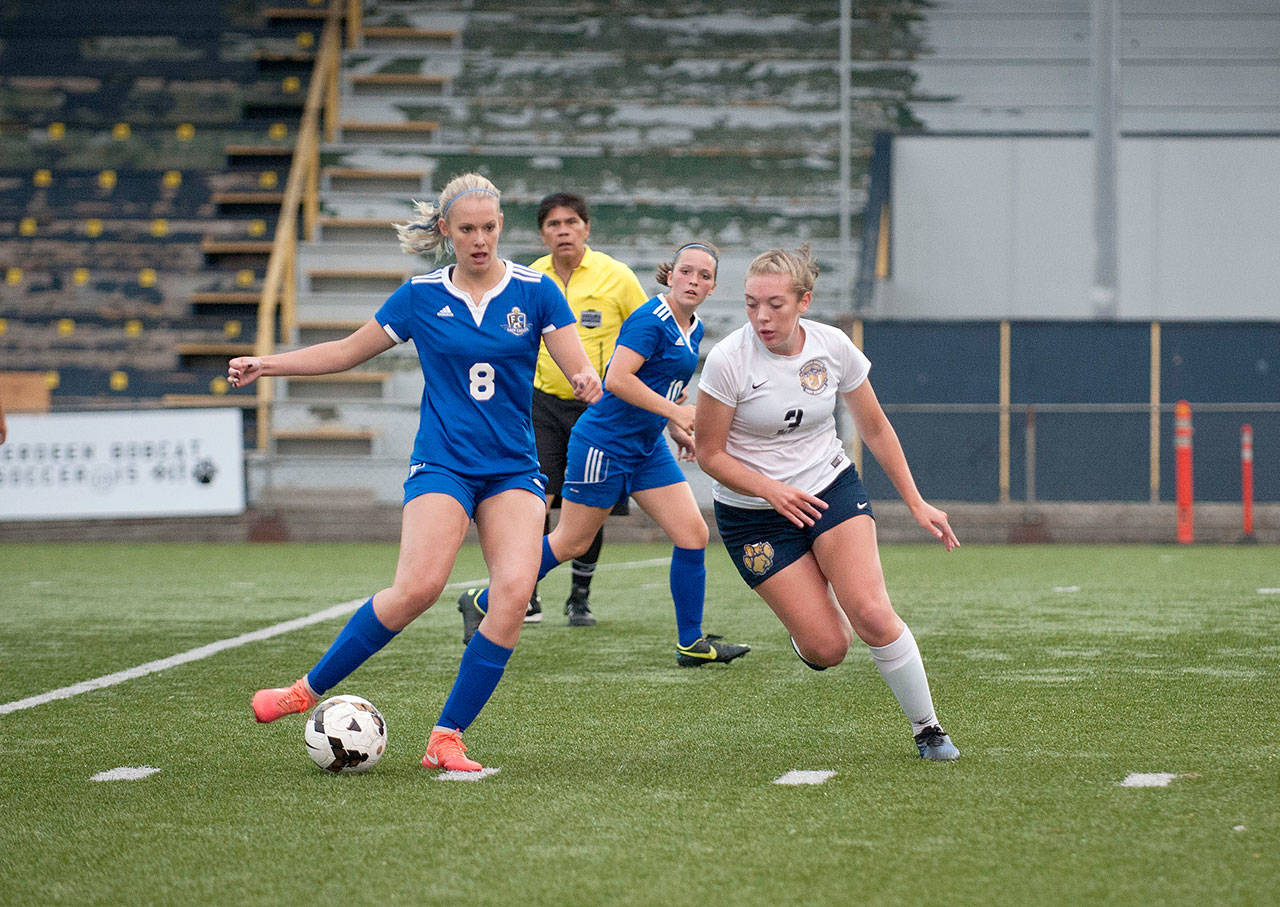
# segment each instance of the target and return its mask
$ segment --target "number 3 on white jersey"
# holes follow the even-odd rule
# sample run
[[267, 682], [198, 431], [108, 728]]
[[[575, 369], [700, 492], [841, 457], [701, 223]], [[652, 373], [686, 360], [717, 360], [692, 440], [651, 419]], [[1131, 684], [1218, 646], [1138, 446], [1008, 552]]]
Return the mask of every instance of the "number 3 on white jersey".
[[495, 392], [495, 374], [492, 366], [486, 362], [477, 362], [469, 370], [470, 385], [469, 390], [472, 397], [480, 402], [492, 398]]

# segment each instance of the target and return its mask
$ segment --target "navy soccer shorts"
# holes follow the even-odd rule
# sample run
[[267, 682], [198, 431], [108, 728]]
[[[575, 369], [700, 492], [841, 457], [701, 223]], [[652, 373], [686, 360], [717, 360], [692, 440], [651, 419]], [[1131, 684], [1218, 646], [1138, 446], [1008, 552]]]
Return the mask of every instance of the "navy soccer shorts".
[[861, 515], [874, 516], [867, 494], [855, 468], [851, 464], [817, 495], [829, 505], [811, 527], [799, 527], [773, 509], [748, 509], [716, 502], [714, 506], [716, 519], [721, 538], [736, 568], [749, 587], [753, 588], [809, 552], [818, 536], [851, 518]]

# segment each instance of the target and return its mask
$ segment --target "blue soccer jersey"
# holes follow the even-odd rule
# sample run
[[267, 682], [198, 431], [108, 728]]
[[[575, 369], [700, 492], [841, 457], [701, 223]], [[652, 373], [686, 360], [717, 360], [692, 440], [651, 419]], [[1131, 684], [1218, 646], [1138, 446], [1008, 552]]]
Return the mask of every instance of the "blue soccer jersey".
[[531, 422], [532, 380], [542, 334], [576, 322], [565, 298], [549, 277], [504, 259], [506, 271], [500, 282], [477, 303], [451, 283], [449, 266], [412, 278], [390, 296], [374, 316], [397, 344], [413, 339], [425, 378], [419, 425], [412, 457], [417, 462], [471, 476], [498, 476], [538, 469]]
[[[617, 345], [633, 350], [646, 359], [635, 375], [649, 388], [661, 396], [673, 401], [683, 392], [698, 364], [698, 350], [705, 328], [696, 313], [687, 335], [678, 324], [664, 297], [660, 295], [652, 298], [629, 316], [622, 325]], [[574, 426], [573, 434], [595, 447], [622, 457], [646, 454], [659, 442], [667, 420], [659, 415], [632, 405], [605, 390], [603, 398], [587, 409]]]

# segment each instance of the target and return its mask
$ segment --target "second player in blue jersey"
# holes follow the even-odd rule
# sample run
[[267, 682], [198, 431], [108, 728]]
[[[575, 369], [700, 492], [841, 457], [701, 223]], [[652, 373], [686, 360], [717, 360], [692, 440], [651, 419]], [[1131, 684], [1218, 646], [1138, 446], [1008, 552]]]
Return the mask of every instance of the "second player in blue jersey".
[[[560, 523], [544, 540], [539, 579], [557, 565], [586, 551], [615, 503], [627, 494], [663, 529], [674, 544], [670, 572], [670, 584], [677, 624], [677, 662], [681, 667], [729, 661], [748, 653], [750, 646], [729, 643], [702, 630], [708, 531], [692, 492], [662, 433], [667, 426], [685, 454], [692, 458], [695, 450], [692, 434], [694, 407], [683, 403], [686, 387], [698, 363], [698, 348], [705, 329], [695, 310], [714, 289], [719, 253], [708, 243], [689, 243], [677, 249], [672, 261], [659, 267], [657, 280], [670, 288], [638, 308], [623, 323], [617, 344], [605, 373], [605, 395], [577, 420], [569, 438]], [[487, 611], [487, 590], [471, 589], [458, 600], [469, 631]]]

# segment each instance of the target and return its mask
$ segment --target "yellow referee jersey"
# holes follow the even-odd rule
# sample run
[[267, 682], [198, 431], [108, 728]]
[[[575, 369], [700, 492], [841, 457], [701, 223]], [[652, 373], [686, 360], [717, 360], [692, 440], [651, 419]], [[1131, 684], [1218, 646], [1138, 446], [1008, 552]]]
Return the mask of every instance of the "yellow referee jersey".
[[[581, 262], [571, 275], [567, 287], [556, 274], [551, 254], [535, 260], [530, 267], [550, 276], [565, 294], [570, 307], [577, 319], [577, 330], [590, 360], [602, 378], [607, 364], [616, 344], [622, 322], [649, 298], [638, 279], [629, 267], [604, 253], [592, 250], [588, 245]], [[534, 388], [564, 399], [573, 399], [572, 387], [552, 358], [544, 344], [540, 348], [534, 379]]]

